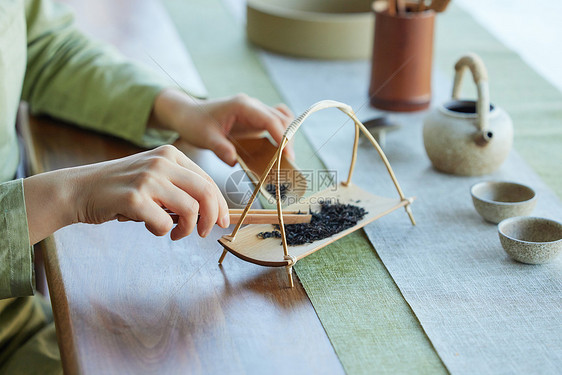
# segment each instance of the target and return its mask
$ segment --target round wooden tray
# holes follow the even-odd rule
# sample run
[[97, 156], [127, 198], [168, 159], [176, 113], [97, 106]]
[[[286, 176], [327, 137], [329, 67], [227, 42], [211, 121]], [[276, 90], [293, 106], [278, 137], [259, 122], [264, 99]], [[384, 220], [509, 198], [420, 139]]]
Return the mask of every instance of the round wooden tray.
[[280, 53], [304, 57], [324, 59], [361, 59], [370, 58], [371, 54], [374, 24], [374, 14], [371, 9], [372, 0], [247, 0], [247, 34], [250, 41], [264, 48]]

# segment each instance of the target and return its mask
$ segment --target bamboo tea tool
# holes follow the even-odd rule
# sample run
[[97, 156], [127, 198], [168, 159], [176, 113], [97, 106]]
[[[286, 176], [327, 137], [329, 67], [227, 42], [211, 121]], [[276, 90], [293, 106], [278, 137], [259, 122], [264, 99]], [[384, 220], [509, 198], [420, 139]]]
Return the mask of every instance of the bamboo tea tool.
[[438, 13], [444, 12], [448, 6], [450, 2], [450, 0], [434, 0], [431, 2], [430, 9]]
[[390, 16], [395, 16], [396, 14], [396, 9], [397, 3], [396, 5], [396, 0], [388, 0], [388, 12]]
[[[280, 224], [276, 210], [257, 209], [248, 211], [248, 212], [245, 218], [245, 224]], [[299, 210], [300, 211], [293, 210], [285, 213], [284, 219], [286, 224], [291, 224], [310, 223], [312, 215]], [[241, 209], [230, 209], [229, 211], [230, 223], [237, 222], [241, 219], [243, 212]], [[175, 224], [179, 218], [177, 214], [165, 209], [172, 218]]]
[[405, 15], [406, 11], [406, 7], [405, 0], [396, 0], [396, 4], [397, 10], [398, 15], [403, 16]]
[[[292, 268], [298, 260], [303, 258], [373, 221], [378, 219], [400, 208], [404, 207], [413, 225], [415, 221], [410, 208], [413, 198], [406, 198], [382, 149], [366, 128], [358, 119], [350, 106], [346, 104], [330, 100], [326, 100], [314, 104], [292, 122], [286, 131], [276, 153], [271, 159], [266, 168], [232, 233], [222, 237], [217, 241], [225, 248], [219, 260], [220, 265], [229, 251], [233, 254], [243, 260], [263, 266], [278, 267], [286, 267], [289, 283], [293, 288]], [[281, 244], [278, 238], [258, 238], [259, 233], [270, 231], [274, 228], [270, 224], [260, 225], [249, 225], [242, 228], [250, 212], [250, 208], [270, 172], [275, 167], [279, 172], [282, 162], [282, 153], [287, 144], [298, 130], [306, 118], [315, 112], [328, 108], [337, 108], [347, 115], [353, 120], [355, 127], [354, 143], [351, 158], [351, 162], [347, 179], [335, 188], [323, 190], [303, 199], [299, 206], [315, 203], [320, 201], [335, 202], [346, 204], [360, 204], [368, 213], [354, 226], [322, 240], [307, 244], [288, 247], [284, 224], [287, 211], [284, 212], [280, 198], [279, 179], [277, 180], [276, 189], [277, 214], [281, 236]], [[351, 180], [356, 161], [359, 141], [359, 136], [361, 132], [367, 137], [380, 156], [398, 193], [398, 198], [389, 198], [374, 195], [361, 189], [353, 184]], [[293, 210], [292, 205], [285, 210]]]

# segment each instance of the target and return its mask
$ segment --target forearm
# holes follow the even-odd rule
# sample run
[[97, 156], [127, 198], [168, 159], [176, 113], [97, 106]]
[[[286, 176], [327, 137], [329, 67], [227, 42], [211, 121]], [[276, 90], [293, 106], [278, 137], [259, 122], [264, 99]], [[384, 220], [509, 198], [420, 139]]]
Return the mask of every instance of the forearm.
[[76, 175], [71, 179], [71, 170], [67, 169], [40, 174], [24, 179], [24, 191], [26, 210], [28, 225], [29, 238], [32, 245], [40, 241], [61, 228], [71, 224], [77, 220], [73, 213], [74, 205], [73, 199], [76, 182], [75, 183]]
[[193, 97], [175, 88], [165, 88], [159, 92], [154, 101], [148, 122], [148, 126], [160, 129], [164, 129], [178, 132], [181, 130], [181, 126], [177, 120], [178, 114], [182, 114], [187, 111], [191, 114], [187, 116], [193, 117], [197, 108], [203, 101]]
[[[123, 138], [142, 146], [151, 147], [165, 142], [146, 141], [145, 127], [154, 99], [162, 89], [171, 85], [167, 79], [142, 65], [127, 60], [112, 47], [91, 40], [74, 27], [71, 12], [63, 5], [53, 1], [26, 0], [27, 36], [27, 67], [23, 86], [22, 99], [28, 101], [32, 112], [45, 114], [62, 119], [68, 122]], [[168, 133], [162, 141], [170, 141]]]

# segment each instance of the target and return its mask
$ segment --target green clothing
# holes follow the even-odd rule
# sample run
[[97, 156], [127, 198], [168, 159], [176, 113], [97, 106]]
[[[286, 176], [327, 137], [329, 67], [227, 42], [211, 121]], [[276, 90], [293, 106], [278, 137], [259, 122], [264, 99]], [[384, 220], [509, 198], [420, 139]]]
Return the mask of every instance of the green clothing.
[[62, 374], [62, 370], [51, 309], [48, 303], [41, 295], [31, 297], [25, 297], [1, 300], [2, 306], [0, 310], [0, 373], [5, 375], [14, 374]]
[[0, 372], [4, 374], [8, 367], [16, 372], [24, 367], [13, 367], [19, 350], [25, 346], [28, 354], [38, 349], [49, 357], [48, 348], [40, 343], [55, 337], [52, 327], [37, 335], [52, 318], [45, 314], [44, 303], [37, 298], [12, 298], [32, 295], [34, 287], [33, 272], [33, 255], [29, 240], [22, 180], [8, 181], [14, 178], [19, 160], [19, 153], [15, 128], [16, 114], [20, 100], [28, 101], [32, 114], [44, 113], [84, 127], [121, 137], [139, 145], [149, 147], [175, 140], [176, 134], [145, 128], [156, 95], [164, 88], [171, 85], [167, 80], [140, 65], [129, 62], [112, 48], [90, 40], [74, 28], [72, 15], [63, 5], [46, 0], [0, 0], [0, 255]]

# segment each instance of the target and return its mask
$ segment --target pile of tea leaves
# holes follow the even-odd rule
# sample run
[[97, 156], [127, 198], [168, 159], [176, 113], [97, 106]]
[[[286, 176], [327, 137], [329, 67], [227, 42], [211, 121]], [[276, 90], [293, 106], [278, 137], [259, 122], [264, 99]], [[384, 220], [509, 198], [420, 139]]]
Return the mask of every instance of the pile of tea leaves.
[[[354, 226], [368, 213], [364, 208], [349, 204], [333, 203], [327, 203], [322, 203], [320, 212], [310, 212], [312, 217], [310, 223], [292, 224], [285, 225], [285, 232], [287, 239], [287, 244], [290, 246], [300, 245], [313, 242], [327, 238]], [[264, 239], [269, 238], [281, 238], [279, 225], [275, 225], [275, 230], [267, 232], [261, 232], [257, 234], [258, 238]]]

